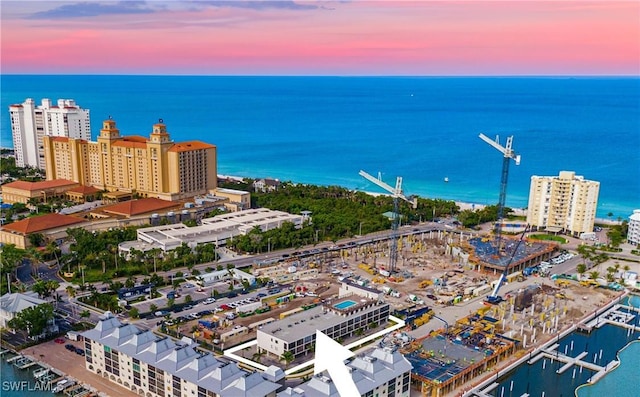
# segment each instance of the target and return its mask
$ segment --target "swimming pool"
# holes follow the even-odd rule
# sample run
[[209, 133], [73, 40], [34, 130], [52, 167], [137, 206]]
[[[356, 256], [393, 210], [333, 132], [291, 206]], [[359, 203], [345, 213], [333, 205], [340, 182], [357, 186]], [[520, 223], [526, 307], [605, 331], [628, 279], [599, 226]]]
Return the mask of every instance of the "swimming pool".
[[337, 309], [343, 310], [348, 308], [357, 304], [356, 302], [349, 300], [345, 300], [347, 301], [343, 301], [333, 306]]

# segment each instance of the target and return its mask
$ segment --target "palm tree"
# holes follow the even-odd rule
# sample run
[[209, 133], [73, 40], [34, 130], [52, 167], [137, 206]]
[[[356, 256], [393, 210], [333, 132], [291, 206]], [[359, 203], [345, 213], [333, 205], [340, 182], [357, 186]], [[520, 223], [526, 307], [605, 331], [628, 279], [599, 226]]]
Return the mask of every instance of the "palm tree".
[[577, 272], [580, 276], [580, 280], [582, 280], [582, 277], [587, 270], [587, 268], [585, 264], [583, 263], [581, 263], [576, 266], [576, 270]]
[[76, 293], [76, 292], [75, 288], [71, 285], [68, 285], [66, 288], [67, 295], [71, 298], [75, 297]]
[[288, 366], [295, 358], [292, 352], [290, 351], [285, 351], [280, 358], [280, 360], [285, 362], [285, 366], [288, 367]]
[[265, 351], [263, 350], [258, 350], [257, 352], [252, 355], [252, 359], [256, 362], [260, 363], [261, 359], [265, 354]]
[[589, 279], [596, 280], [600, 275], [601, 274], [597, 271], [593, 271], [589, 273]]

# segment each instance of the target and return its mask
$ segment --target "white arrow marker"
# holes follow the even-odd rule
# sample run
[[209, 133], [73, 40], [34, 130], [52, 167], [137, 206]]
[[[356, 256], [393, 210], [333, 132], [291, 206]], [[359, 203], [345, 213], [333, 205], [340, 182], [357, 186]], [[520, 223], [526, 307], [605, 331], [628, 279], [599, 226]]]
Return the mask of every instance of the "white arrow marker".
[[341, 397], [348, 397], [361, 396], [353, 380], [349, 369], [344, 363], [345, 360], [354, 356], [352, 352], [330, 338], [320, 331], [316, 330], [316, 337], [315, 361], [314, 370], [315, 375], [327, 370], [338, 392]]

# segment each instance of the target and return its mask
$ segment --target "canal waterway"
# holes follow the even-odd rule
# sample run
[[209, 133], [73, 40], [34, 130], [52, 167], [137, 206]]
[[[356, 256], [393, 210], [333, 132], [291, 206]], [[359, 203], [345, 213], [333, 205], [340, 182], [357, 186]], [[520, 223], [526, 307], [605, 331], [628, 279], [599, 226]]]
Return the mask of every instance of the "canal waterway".
[[0, 377], [1, 381], [0, 396], [5, 397], [36, 397], [53, 396], [49, 388], [38, 383], [33, 376], [33, 371], [41, 367], [35, 366], [25, 369], [16, 368], [13, 364], [6, 362], [7, 356], [3, 355], [0, 361]]
[[[575, 357], [582, 353], [587, 352], [582, 361], [605, 367], [610, 361], [617, 360], [619, 352], [621, 364], [603, 377], [593, 386], [579, 388], [579, 397], [594, 397], [613, 392], [617, 396], [630, 396], [637, 392], [637, 383], [629, 381], [623, 386], [617, 384], [615, 379], [626, 379], [634, 375], [637, 381], [637, 371], [640, 354], [640, 343], [629, 344], [640, 339], [640, 312], [631, 310], [636, 316], [631, 323], [637, 326], [635, 331], [615, 325], [607, 324], [599, 328], [595, 327], [590, 333], [574, 332], [556, 341], [558, 345], [556, 351], [571, 357]], [[527, 393], [532, 397], [570, 397], [576, 395], [578, 387], [585, 384], [594, 375], [595, 371], [575, 365], [561, 374], [555, 372], [564, 366], [563, 362], [545, 357], [532, 364], [524, 363], [505, 376], [497, 379], [498, 386], [488, 394], [497, 397], [519, 397]], [[631, 295], [622, 299], [621, 304], [640, 308], [640, 296]], [[625, 387], [629, 388], [629, 394], [622, 391]], [[621, 308], [620, 311], [628, 311]]]

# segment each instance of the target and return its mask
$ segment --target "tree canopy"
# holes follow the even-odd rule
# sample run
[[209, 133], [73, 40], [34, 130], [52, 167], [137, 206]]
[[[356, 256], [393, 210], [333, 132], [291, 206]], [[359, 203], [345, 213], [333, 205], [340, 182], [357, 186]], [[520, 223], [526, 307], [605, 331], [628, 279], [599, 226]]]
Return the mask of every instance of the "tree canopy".
[[50, 304], [46, 303], [35, 306], [29, 307], [16, 314], [15, 317], [8, 322], [8, 326], [14, 329], [19, 329], [26, 330], [31, 338], [42, 334], [45, 330], [48, 324], [54, 317], [54, 307]]

